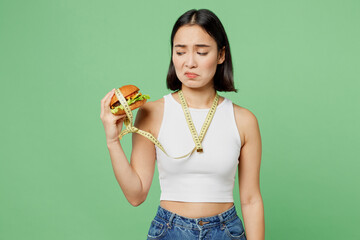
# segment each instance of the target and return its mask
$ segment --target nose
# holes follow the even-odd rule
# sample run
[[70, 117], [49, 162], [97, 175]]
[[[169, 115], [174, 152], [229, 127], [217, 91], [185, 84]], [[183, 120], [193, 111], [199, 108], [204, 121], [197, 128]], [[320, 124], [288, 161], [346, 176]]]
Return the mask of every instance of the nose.
[[192, 68], [197, 66], [196, 61], [196, 60], [193, 54], [188, 54], [185, 62], [185, 66], [189, 68]]

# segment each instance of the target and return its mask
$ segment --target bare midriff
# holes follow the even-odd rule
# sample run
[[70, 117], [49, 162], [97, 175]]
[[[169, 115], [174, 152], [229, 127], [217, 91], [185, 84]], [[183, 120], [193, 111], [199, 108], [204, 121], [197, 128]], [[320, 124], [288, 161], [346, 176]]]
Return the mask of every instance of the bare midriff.
[[160, 206], [165, 209], [169, 211], [177, 214], [184, 217], [191, 218], [195, 218], [210, 217], [226, 211], [231, 208], [234, 204], [233, 202], [224, 202], [220, 203], [214, 202], [183, 202], [175, 201], [161, 200], [160, 202]]

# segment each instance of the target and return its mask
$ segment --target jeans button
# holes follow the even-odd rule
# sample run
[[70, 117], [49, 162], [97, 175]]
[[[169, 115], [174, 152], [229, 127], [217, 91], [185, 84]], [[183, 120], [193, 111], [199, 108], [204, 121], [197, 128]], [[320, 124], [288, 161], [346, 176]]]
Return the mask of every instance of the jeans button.
[[221, 230], [224, 230], [225, 228], [225, 224], [223, 222], [220, 227]]
[[210, 222], [204, 222], [201, 220], [200, 222], [199, 220], [199, 225], [204, 226], [202, 225], [206, 224]]

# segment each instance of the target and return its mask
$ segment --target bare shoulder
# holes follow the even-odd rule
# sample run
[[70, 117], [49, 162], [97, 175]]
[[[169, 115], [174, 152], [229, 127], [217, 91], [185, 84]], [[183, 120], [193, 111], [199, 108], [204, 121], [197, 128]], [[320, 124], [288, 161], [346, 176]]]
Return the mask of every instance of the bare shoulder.
[[243, 147], [244, 143], [245, 145], [246, 137], [254, 134], [254, 131], [258, 131], [258, 122], [257, 118], [254, 113], [253, 113], [248, 109], [240, 106], [234, 103], [233, 104], [234, 108], [234, 112], [236, 123], [237, 126], [240, 133], [242, 145]]
[[149, 101], [144, 104], [143, 107], [147, 108], [152, 111], [154, 111], [158, 110], [158, 108], [164, 105], [164, 99], [163, 97], [159, 99], [154, 101]]
[[233, 103], [235, 116], [240, 121], [243, 123], [249, 124], [253, 124], [258, 121], [254, 113], [252, 113], [249, 109], [245, 108]]
[[157, 138], [158, 131], [159, 131], [162, 120], [164, 108], [164, 98], [160, 98], [160, 99], [153, 101], [149, 101], [140, 107], [137, 113], [136, 120], [134, 124], [137, 127], [145, 131], [147, 131], [151, 133]]
[[138, 114], [142, 114], [140, 115], [147, 116], [156, 117], [158, 114], [163, 112], [164, 104], [164, 98], [161, 98], [155, 101], [150, 101], [146, 102], [143, 106], [140, 107]]

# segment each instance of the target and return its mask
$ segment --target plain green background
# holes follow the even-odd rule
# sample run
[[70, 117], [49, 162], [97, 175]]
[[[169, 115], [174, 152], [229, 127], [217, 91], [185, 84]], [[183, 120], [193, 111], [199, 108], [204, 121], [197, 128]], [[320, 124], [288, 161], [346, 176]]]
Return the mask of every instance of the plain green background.
[[[176, 19], [187, 10], [206, 8], [212, 10], [222, 21], [229, 38], [234, 67], [235, 86], [239, 93], [219, 93], [235, 103], [252, 111], [259, 121], [262, 138], [261, 192], [264, 200], [266, 240], [331, 239], [360, 239], [358, 227], [360, 222], [359, 163], [359, 137], [360, 9], [360, 1], [342, 0], [212, 1], [126, 1], [104, 0], [100, 1], [50, 0], [36, 1], [0, 0], [1, 151], [0, 157], [0, 240], [31, 239], [41, 240], [76, 239], [146, 239], [147, 232], [159, 204], [160, 191], [157, 168], [147, 200], [137, 208], [128, 203], [115, 179], [106, 145], [104, 130], [100, 117], [100, 101], [110, 89], [131, 83], [136, 85], [155, 100], [170, 92], [166, 87], [165, 81], [170, 58], [170, 34]], [[122, 141], [128, 158], [131, 152], [131, 135], [127, 135]], [[236, 178], [234, 196], [237, 211], [241, 214], [238, 186]]]

